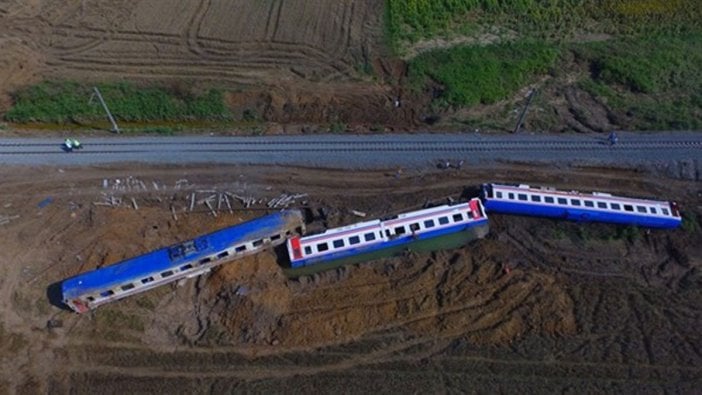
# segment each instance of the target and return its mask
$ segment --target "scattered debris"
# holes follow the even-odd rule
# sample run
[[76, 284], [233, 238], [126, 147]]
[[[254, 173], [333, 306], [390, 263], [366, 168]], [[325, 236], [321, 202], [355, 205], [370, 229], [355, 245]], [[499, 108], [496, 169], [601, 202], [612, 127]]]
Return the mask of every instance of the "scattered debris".
[[133, 207], [136, 210], [138, 210], [138, 206], [136, 202], [135, 198], [132, 197], [131, 200]]
[[37, 204], [38, 208], [43, 208], [47, 206], [53, 202], [53, 198], [52, 197], [48, 197], [46, 198]]
[[213, 208], [211, 204], [209, 199], [207, 199], [206, 198], [205, 203], [214, 217], [216, 217], [218, 216], [216, 212]]
[[48, 320], [46, 325], [48, 330], [49, 329], [59, 328], [63, 327], [63, 321], [59, 319], [52, 319]]
[[281, 207], [286, 208], [297, 199], [308, 196], [308, 194], [299, 194], [291, 195], [283, 193], [278, 197], [272, 199], [267, 203], [267, 207], [272, 208], [276, 208]]
[[0, 225], [5, 225], [10, 223], [11, 221], [20, 217], [19, 215], [15, 215], [11, 216], [0, 216]]
[[233, 214], [233, 211], [230, 203], [229, 198], [227, 194], [223, 194], [225, 202], [228, 208], [229, 213], [232, 214]]
[[256, 198], [252, 197], [245, 197], [241, 196], [227, 192], [224, 192], [233, 199], [239, 200], [245, 208], [248, 208], [252, 205], [256, 203]]
[[452, 162], [448, 160], [442, 160], [437, 163], [437, 168], [445, 170], [446, 169], [461, 169], [465, 161], [463, 160]]
[[364, 212], [359, 211], [355, 210], [351, 210], [351, 213], [356, 216], [361, 217], [366, 217], [366, 213]]

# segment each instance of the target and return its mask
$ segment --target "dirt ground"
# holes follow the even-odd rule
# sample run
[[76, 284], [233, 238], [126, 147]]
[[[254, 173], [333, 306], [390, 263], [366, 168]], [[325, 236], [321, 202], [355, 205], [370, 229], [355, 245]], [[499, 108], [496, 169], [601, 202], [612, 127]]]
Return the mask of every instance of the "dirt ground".
[[[490, 235], [461, 249], [406, 256], [347, 267], [291, 281], [283, 275], [279, 250], [227, 264], [207, 275], [98, 308], [94, 313], [80, 316], [49, 304], [52, 285], [64, 278], [262, 214], [267, 200], [283, 193], [308, 193], [295, 204], [325, 210], [327, 226], [358, 222], [351, 209], [376, 217], [474, 193], [474, 187], [485, 181], [518, 181], [568, 188], [677, 199], [687, 212], [702, 217], [702, 189], [696, 184], [623, 169], [530, 167], [518, 165], [445, 171], [436, 170], [345, 172], [330, 170], [220, 166], [162, 168], [124, 165], [117, 167], [71, 168], [1, 168], [0, 217], [12, 217], [11, 223], [0, 226], [0, 356], [0, 393], [146, 393], [200, 393], [232, 391], [477, 392], [692, 392], [702, 380], [702, 338], [698, 329], [702, 320], [702, 233], [697, 230], [634, 230], [599, 224], [581, 225], [541, 219], [492, 215]], [[200, 203], [190, 213], [188, 196], [196, 190], [228, 191], [265, 200], [246, 210], [237, 202], [232, 213], [222, 208], [216, 218]], [[112, 196], [123, 199], [120, 207], [96, 205]]]

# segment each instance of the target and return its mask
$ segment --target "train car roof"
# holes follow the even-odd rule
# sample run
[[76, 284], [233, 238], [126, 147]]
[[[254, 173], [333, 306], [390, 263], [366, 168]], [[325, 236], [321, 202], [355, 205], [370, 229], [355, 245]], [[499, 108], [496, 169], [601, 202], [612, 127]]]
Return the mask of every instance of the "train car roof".
[[[286, 221], [296, 216], [301, 219], [301, 214], [296, 210], [287, 210], [255, 219], [229, 227], [166, 247], [95, 270], [72, 277], [62, 282], [62, 289], [64, 298], [69, 299], [85, 293], [100, 291], [134, 280], [138, 280], [198, 259], [202, 257], [225, 249], [231, 245], [244, 241], [259, 239], [272, 233], [285, 225]], [[206, 247], [193, 254], [172, 259], [169, 253], [170, 249], [191, 241], [201, 239], [207, 239]]]
[[595, 192], [566, 191], [548, 187], [536, 187], [522, 184], [518, 185], [490, 183], [492, 184], [487, 184], [495, 188], [503, 188], [512, 189], [516, 191], [523, 191], [532, 192], [543, 194], [548, 194], [556, 196], [562, 196], [586, 198], [598, 199], [608, 201], [626, 201], [650, 204], [666, 204], [670, 202], [660, 200], [656, 200], [648, 198], [639, 198], [619, 196], [613, 195], [609, 193]]
[[[461, 209], [465, 206], [469, 206], [470, 202], [463, 202], [450, 205], [444, 205], [403, 213], [393, 217], [382, 220], [378, 219], [347, 225], [341, 227], [329, 229], [322, 233], [302, 237], [300, 240], [302, 244], [308, 244], [312, 242], [316, 242], [326, 240], [332, 236], [336, 236], [357, 231], [361, 229], [370, 228], [376, 228], [383, 224], [394, 224], [398, 222], [402, 222], [409, 221], [417, 217], [440, 212], [449, 211], [452, 209]], [[480, 200], [476, 198], [470, 200], [476, 200], [480, 205]]]

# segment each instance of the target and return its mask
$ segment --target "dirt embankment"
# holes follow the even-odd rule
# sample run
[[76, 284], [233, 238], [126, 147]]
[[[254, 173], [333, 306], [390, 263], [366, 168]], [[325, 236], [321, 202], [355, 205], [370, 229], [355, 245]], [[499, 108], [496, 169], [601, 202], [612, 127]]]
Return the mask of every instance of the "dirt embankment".
[[[280, 390], [291, 382], [303, 389], [376, 386], [390, 390], [410, 385], [432, 391], [447, 381], [463, 387], [467, 378], [484, 390], [525, 387], [536, 391], [565, 389], [587, 379], [594, 392], [604, 391], [613, 380], [639, 388], [678, 389], [702, 377], [699, 333], [702, 278], [702, 236], [699, 231], [632, 231], [606, 225], [581, 225], [544, 220], [493, 215], [490, 236], [458, 250], [412, 255], [353, 266], [296, 280], [286, 280], [273, 252], [224, 265], [212, 274], [99, 308], [94, 314], [77, 316], [47, 304], [47, 287], [69, 276], [261, 214], [257, 211], [241, 210], [212, 217], [204, 206], [188, 210], [192, 190], [217, 189], [268, 199], [285, 191], [310, 193], [308, 205], [325, 208], [330, 226], [357, 221], [349, 209], [364, 210], [371, 218], [416, 207], [428, 199], [441, 202], [447, 196], [459, 197], [465, 187], [483, 182], [487, 170], [495, 180], [516, 180], [539, 184], [677, 199], [687, 211], [700, 216], [701, 192], [692, 183], [621, 170], [505, 167], [436, 173], [432, 170], [407, 172], [397, 179], [395, 171], [345, 173], [304, 169], [213, 167], [162, 169], [133, 167], [82, 169], [6, 169], [0, 211], [1, 216], [16, 216], [1, 229], [2, 279], [0, 286], [3, 354], [1, 388], [20, 391], [30, 388], [61, 392], [72, 390], [202, 392], [231, 389]], [[112, 181], [132, 174], [149, 187], [115, 191]], [[103, 194], [121, 196], [126, 203], [118, 209], [92, 204], [106, 200]], [[392, 387], [387, 381], [388, 374], [398, 379]], [[48, 197], [53, 198], [47, 206], [37, 206]], [[524, 374], [537, 378], [524, 384]], [[130, 208], [133, 196], [140, 209]]]

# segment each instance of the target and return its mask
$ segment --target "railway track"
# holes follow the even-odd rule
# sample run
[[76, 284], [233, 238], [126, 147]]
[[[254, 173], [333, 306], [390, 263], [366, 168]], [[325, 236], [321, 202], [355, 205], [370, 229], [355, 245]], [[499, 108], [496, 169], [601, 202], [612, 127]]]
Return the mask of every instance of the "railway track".
[[265, 137], [230, 137], [88, 138], [83, 140], [84, 149], [68, 153], [62, 150], [60, 139], [0, 139], [0, 163], [51, 163], [84, 164], [127, 161], [160, 162], [237, 162], [237, 158], [247, 163], [286, 163], [327, 162], [334, 167], [336, 158], [353, 159], [353, 163], [373, 162], [383, 158], [401, 161], [433, 160], [442, 158], [534, 160], [553, 159], [584, 159], [597, 158], [621, 160], [626, 159], [702, 159], [702, 139], [692, 133], [667, 137], [646, 136], [635, 140], [624, 137], [615, 145], [609, 145], [605, 138], [572, 136], [560, 138], [533, 136], [513, 136], [490, 138], [480, 136], [428, 135], [339, 136], [333, 135]]

